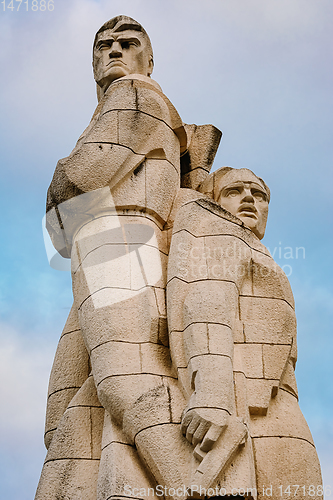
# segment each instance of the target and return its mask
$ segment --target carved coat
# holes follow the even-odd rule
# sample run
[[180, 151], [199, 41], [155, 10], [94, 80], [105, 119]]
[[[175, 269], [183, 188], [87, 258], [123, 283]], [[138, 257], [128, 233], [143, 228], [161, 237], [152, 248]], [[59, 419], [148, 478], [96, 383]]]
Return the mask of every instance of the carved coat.
[[[170, 214], [180, 183], [180, 153], [186, 149], [186, 133], [178, 113], [154, 81], [141, 75], [132, 75], [113, 82], [99, 103], [89, 126], [82, 135], [70, 156], [58, 162], [48, 193], [46, 224], [55, 248], [65, 257], [72, 257], [72, 268], [74, 303], [59, 343], [50, 379], [46, 419], [45, 442], [48, 450], [35, 500], [55, 500], [61, 498], [93, 500], [124, 494], [124, 484], [156, 484], [139, 460], [135, 447], [110, 418], [110, 413], [117, 413], [115, 395], [111, 403], [105, 384], [129, 375], [147, 373], [159, 381], [165, 376], [171, 382], [176, 378], [171, 373], [166, 324], [165, 297], [166, 257], [168, 249], [167, 231], [163, 231]], [[142, 274], [138, 273], [145, 258], [149, 261]], [[148, 276], [154, 265], [160, 273]], [[97, 493], [98, 473], [100, 485]]]
[[[242, 417], [248, 427], [250, 437], [245, 446], [240, 447], [235, 457], [218, 480], [219, 485], [226, 488], [228, 494], [233, 494], [232, 488], [245, 489], [256, 487], [260, 499], [263, 495], [263, 485], [273, 485], [273, 499], [281, 498], [280, 486], [287, 488], [289, 484], [321, 485], [319, 462], [310, 432], [299, 407], [294, 370], [297, 356], [296, 343], [296, 322], [293, 296], [288, 279], [261, 242], [242, 222], [208, 197], [197, 200], [186, 203], [178, 211], [174, 226], [168, 268], [167, 305], [171, 355], [187, 400], [197, 391], [207, 395], [199, 402], [204, 406], [208, 403], [227, 410], [231, 417]], [[211, 359], [211, 372], [201, 369], [201, 359]], [[217, 360], [224, 360], [219, 374], [214, 370]]]

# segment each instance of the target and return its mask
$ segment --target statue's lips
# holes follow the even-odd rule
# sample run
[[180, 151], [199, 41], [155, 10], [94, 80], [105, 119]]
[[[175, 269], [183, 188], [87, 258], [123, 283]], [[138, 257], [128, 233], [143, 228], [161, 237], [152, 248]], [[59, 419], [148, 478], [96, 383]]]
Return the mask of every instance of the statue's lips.
[[119, 64], [123, 66], [127, 65], [122, 61], [118, 59], [113, 59], [115, 60], [112, 60], [106, 65], [109, 66], [112, 64]]
[[251, 205], [246, 205], [248, 206], [242, 206], [238, 211], [238, 215], [241, 215], [257, 219], [257, 211], [255, 207]]

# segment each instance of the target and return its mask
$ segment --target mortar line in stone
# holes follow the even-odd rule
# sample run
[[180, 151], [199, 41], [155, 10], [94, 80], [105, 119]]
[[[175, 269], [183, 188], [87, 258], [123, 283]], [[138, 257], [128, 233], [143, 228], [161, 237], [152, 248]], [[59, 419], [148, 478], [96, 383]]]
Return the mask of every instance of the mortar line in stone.
[[[177, 234], [182, 232], [182, 231], [187, 233], [197, 239], [202, 238], [215, 237], [219, 237], [223, 238], [226, 237], [235, 238], [239, 240], [245, 244], [248, 248], [254, 251], [264, 255], [267, 257], [272, 259], [272, 257], [264, 252], [253, 247], [241, 237], [234, 234], [219, 233], [209, 234], [197, 235], [193, 234], [190, 230], [183, 228], [182, 228], [172, 234], [174, 235], [173, 236]], [[227, 219], [224, 219], [230, 222], [232, 222]], [[186, 204], [182, 205], [183, 206]]]
[[[146, 500], [142, 497], [127, 496], [118, 494], [116, 495], [112, 495], [107, 497], [106, 500], [116, 499], [121, 498], [132, 500]], [[164, 496], [160, 498], [162, 499], [160, 500], [164, 500]]]
[[154, 119], [154, 120], [158, 120], [159, 122], [164, 123], [175, 135], [174, 129], [166, 122], [162, 119], [150, 114], [150, 113], [140, 110], [136, 109], [126, 108], [120, 108], [116, 110], [113, 109], [105, 111], [101, 116], [105, 116], [107, 114], [112, 112], [117, 111], [117, 115], [120, 112], [126, 112], [128, 111], [137, 113], [138, 112], [142, 114], [150, 117]]
[[[94, 295], [102, 290], [108, 289], [113, 290], [124, 290], [128, 291], [132, 289], [128, 288], [118, 287], [112, 287], [104, 286], [106, 287], [101, 287], [101, 288], [88, 295], [81, 303], [78, 307], [78, 311], [86, 301]], [[156, 287], [149, 286], [147, 287], [146, 285], [134, 291], [138, 292], [144, 289], [145, 288], [156, 288], [160, 289], [160, 287]]]
[[293, 306], [285, 299], [276, 297], [265, 296], [251, 295], [240, 294], [240, 297], [254, 298], [259, 299], [276, 300], [284, 302], [291, 307], [292, 310], [294, 310]]
[[273, 382], [277, 382], [280, 380], [276, 378], [254, 377], [248, 376], [247, 376], [244, 371], [242, 371], [234, 370], [236, 374], [237, 372], [241, 373], [245, 373], [244, 374], [247, 380], [264, 380]]
[[52, 459], [45, 460], [44, 465], [51, 462], [55, 462], [65, 460], [81, 460], [96, 461], [100, 461], [100, 459], [99, 458], [95, 458], [77, 457], [64, 457], [60, 458]]
[[79, 329], [72, 330], [68, 332], [63, 332], [60, 337], [59, 342], [60, 342], [62, 338], [66, 335], [78, 332], [82, 332], [81, 331], [80, 327]]
[[307, 442], [308, 443], [316, 449], [314, 444], [312, 443], [308, 440], [304, 438], [296, 436], [278, 435], [271, 435], [269, 436], [251, 436], [253, 440], [254, 439], [260, 439], [271, 438], [290, 439], [294, 439]]
[[[229, 219], [229, 217], [227, 220], [224, 214], [217, 213], [207, 206], [205, 202], [213, 202], [214, 204], [213, 200], [207, 200], [204, 198], [201, 199], [198, 199], [194, 200], [194, 203], [202, 208], [206, 210], [214, 215], [224, 219], [231, 223], [236, 225], [244, 230], [246, 234], [253, 236], [251, 229], [246, 226], [243, 222], [239, 223], [237, 218], [235, 215], [236, 220]], [[217, 204], [217, 208], [220, 209], [222, 208], [224, 210], [221, 206]], [[244, 239], [243, 241], [247, 244]], [[201, 203], [204, 202], [204, 205]]]
[[57, 393], [65, 390], [78, 389], [78, 390], [81, 389], [82, 386], [69, 386], [71, 387], [66, 387], [59, 389], [58, 389], [54, 391], [48, 395], [48, 399], [53, 395]]
[[105, 408], [101, 405], [97, 406], [98, 405], [81, 405], [79, 404], [75, 405], [71, 405], [69, 404], [67, 408], [67, 409], [82, 408], [92, 408], [101, 409]]
[[109, 446], [113, 444], [120, 444], [126, 446], [128, 446], [134, 449], [135, 449], [135, 446], [130, 444], [131, 443], [125, 443], [118, 441], [111, 441], [101, 448], [101, 450], [104, 450]]
[[248, 345], [260, 345], [279, 346], [286, 346], [290, 347], [290, 343], [265, 342], [261, 340], [259, 341], [246, 341], [244, 342], [234, 341], [234, 344], [241, 345], [247, 344]]
[[168, 282], [167, 280], [167, 285], [176, 279], [188, 285], [193, 284], [191, 283], [206, 282], [217, 282], [217, 283], [221, 282], [232, 283], [236, 288], [238, 292], [238, 294], [240, 293], [236, 283], [234, 281], [230, 280], [223, 279], [209, 278], [210, 279], [205, 278], [193, 280], [188, 282], [181, 278], [177, 276], [173, 276]]
[[44, 432], [44, 438], [48, 433], [53, 432], [58, 429], [57, 428], [56, 426], [55, 428], [49, 429], [48, 430]]
[[156, 221], [152, 216], [148, 217], [146, 213], [145, 214], [141, 212], [134, 214], [136, 215], [130, 214], [126, 214], [122, 213], [118, 214], [118, 209], [115, 209], [112, 213], [108, 213], [101, 215], [97, 216], [93, 219], [91, 219], [88, 221], [82, 224], [81, 228], [80, 226], [80, 231], [81, 231], [83, 227], [92, 222], [92, 220], [96, 221], [96, 220], [112, 216], [117, 216], [118, 218], [123, 217], [135, 217], [146, 218], [152, 222], [160, 229], [160, 228]]
[[[136, 152], [131, 148], [128, 146], [117, 143], [110, 141], [87, 141], [83, 143], [86, 144], [105, 144], [113, 146], [118, 146], [130, 150], [134, 155], [143, 157], [142, 160], [144, 161], [146, 158], [145, 153], [140, 153]], [[165, 161], [170, 165], [171, 165], [178, 175], [179, 171], [176, 167], [171, 161], [166, 158], [147, 158], [150, 159], [160, 161]]]
[[[230, 329], [230, 330], [232, 329], [229, 325], [222, 323], [217, 322], [213, 322], [201, 321], [203, 322], [198, 321], [194, 321], [194, 322], [189, 323], [184, 330], [178, 332], [183, 333], [187, 330], [186, 329], [193, 325], [197, 324], [210, 325], [217, 325], [224, 326]], [[174, 330], [177, 331], [179, 330]]]
[[[85, 260], [90, 254], [99, 249], [103, 247], [110, 246], [125, 246], [123, 241], [119, 243], [108, 242], [100, 245], [89, 251], [81, 261], [74, 272], [76, 273], [83, 264]], [[152, 248], [156, 249], [161, 253], [166, 256], [168, 256], [168, 254], [162, 251], [157, 247], [149, 244], [147, 243], [141, 244], [143, 243], [127, 243], [128, 246], [140, 245], [141, 246], [143, 245]]]
[[292, 392], [281, 386], [280, 387], [279, 385], [278, 390], [282, 390], [286, 392], [296, 398], [297, 402], [299, 400], [298, 396], [294, 395], [296, 394]]
[[134, 443], [136, 438], [141, 432], [142, 432], [151, 428], [157, 427], [165, 425], [178, 425], [182, 422], [180, 421], [178, 422], [167, 422], [155, 424], [148, 426], [140, 430], [135, 434], [134, 439]]
[[105, 377], [99, 381], [96, 387], [98, 387], [101, 383], [110, 378], [117, 377], [136, 376], [146, 375], [150, 375], [156, 377], [163, 377], [161, 376], [175, 380], [178, 380], [178, 378], [173, 376], [167, 375], [163, 375], [155, 373], [149, 372], [136, 372], [134, 373], [129, 373], [117, 374], [109, 375]]
[[221, 354], [207, 353], [203, 353], [201, 354], [197, 354], [190, 357], [188, 363], [186, 367], [188, 368], [188, 366], [191, 360], [198, 357], [205, 356], [213, 356], [224, 357], [230, 359], [232, 362], [232, 358], [229, 356], [225, 354]]
[[112, 339], [110, 340], [109, 340], [102, 342], [91, 349], [90, 353], [99, 347], [100, 347], [108, 343], [115, 342], [119, 343], [123, 343], [133, 345], [149, 344], [167, 348], [167, 346], [165, 346], [156, 342], [149, 341], [145, 341], [139, 342], [123, 340]]

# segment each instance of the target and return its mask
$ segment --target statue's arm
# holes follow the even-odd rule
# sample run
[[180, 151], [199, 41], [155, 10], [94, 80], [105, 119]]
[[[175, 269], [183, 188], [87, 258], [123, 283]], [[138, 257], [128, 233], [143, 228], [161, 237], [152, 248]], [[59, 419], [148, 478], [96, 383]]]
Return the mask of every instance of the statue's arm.
[[227, 424], [229, 415], [234, 414], [234, 401], [232, 360], [233, 346], [232, 321], [237, 305], [237, 291], [233, 283], [221, 281], [207, 280], [189, 284], [184, 304], [183, 313], [185, 330], [183, 335], [184, 347], [192, 392], [183, 415], [182, 430], [187, 439], [195, 446], [200, 442], [201, 451], [207, 452], [218, 438], [224, 428]]
[[[150, 88], [144, 88], [136, 89], [129, 80], [117, 84], [117, 92], [108, 94], [103, 101], [103, 105], [99, 104], [99, 112], [95, 114], [89, 126], [80, 138], [76, 146], [69, 156], [58, 162], [48, 193], [46, 225], [54, 245], [63, 257], [70, 257], [71, 241], [71, 233], [68, 237], [61, 215], [61, 209], [67, 201], [84, 193], [94, 191], [108, 186], [112, 189], [120, 185], [124, 178], [136, 172], [137, 168], [147, 159], [162, 159], [172, 165], [176, 172], [179, 168], [180, 143], [178, 138], [179, 128], [173, 130], [179, 123], [174, 124], [171, 118], [173, 108], [171, 104], [167, 106], [158, 92]], [[135, 99], [136, 94], [141, 98]]]
[[[233, 374], [233, 332], [238, 320], [238, 304], [240, 277], [229, 272], [234, 264], [232, 252], [222, 252], [224, 244], [233, 249], [234, 238], [230, 235], [208, 236], [211, 215], [201, 209], [194, 202], [181, 208], [176, 219], [169, 258], [168, 285], [168, 317], [170, 336], [170, 345], [174, 363], [177, 367], [181, 383], [185, 378], [182, 373], [187, 372], [187, 386], [183, 392], [187, 392], [188, 403], [183, 413], [182, 430], [193, 446], [201, 442], [200, 448], [204, 451], [208, 451], [227, 424], [230, 416], [235, 413]], [[220, 262], [213, 259], [214, 253], [226, 255]], [[174, 340], [180, 337], [181, 341], [176, 345]], [[179, 355], [179, 350], [183, 348], [183, 356]]]
[[73, 191], [68, 184], [73, 184], [78, 191], [85, 192], [95, 190], [109, 185], [111, 188], [127, 175], [133, 172], [136, 168], [146, 157], [153, 158], [163, 157], [173, 164], [179, 163], [180, 144], [179, 139], [180, 129], [186, 135], [179, 117], [176, 121], [172, 117], [175, 111], [170, 102], [167, 106], [165, 96], [150, 86], [146, 87], [138, 86], [137, 80], [124, 80], [110, 86], [107, 93], [99, 104], [90, 124], [80, 138], [70, 155], [59, 162], [51, 186], [51, 198], [58, 204], [68, 199], [67, 190], [71, 196]]

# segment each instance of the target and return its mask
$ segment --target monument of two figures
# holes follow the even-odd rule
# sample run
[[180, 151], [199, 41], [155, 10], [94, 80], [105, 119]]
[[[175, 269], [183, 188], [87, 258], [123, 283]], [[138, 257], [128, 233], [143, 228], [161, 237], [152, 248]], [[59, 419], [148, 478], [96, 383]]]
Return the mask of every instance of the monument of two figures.
[[264, 497], [281, 498], [288, 485], [302, 485], [295, 498], [320, 498], [320, 468], [312, 437], [298, 405], [294, 368], [296, 361], [296, 325], [293, 296], [287, 279], [260, 241], [265, 232], [270, 192], [264, 181], [248, 170], [225, 167], [209, 174], [222, 133], [211, 125], [185, 125], [157, 83], [150, 78], [154, 66], [150, 39], [141, 25], [129, 17], [119, 16], [105, 23], [96, 34], [92, 56], [99, 103], [90, 123], [70, 155], [58, 162], [48, 193], [46, 224], [54, 246], [64, 258], [71, 258], [74, 303], [58, 345], [50, 378], [44, 443], [48, 449], [35, 500], [100, 500], [156, 496], [176, 499], [215, 496]]

